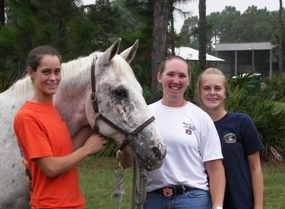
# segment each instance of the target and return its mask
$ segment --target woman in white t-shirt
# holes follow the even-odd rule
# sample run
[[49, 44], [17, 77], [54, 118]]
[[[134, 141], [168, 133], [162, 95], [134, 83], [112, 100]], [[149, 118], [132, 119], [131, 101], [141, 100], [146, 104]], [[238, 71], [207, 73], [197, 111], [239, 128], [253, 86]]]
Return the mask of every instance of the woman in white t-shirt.
[[[147, 184], [147, 197], [144, 205], [144, 209], [163, 209], [167, 208], [172, 209], [178, 208], [189, 209], [208, 209], [213, 208], [218, 209], [222, 209], [225, 186], [225, 175], [222, 160], [223, 159], [219, 137], [215, 128], [214, 124], [209, 115], [197, 106], [184, 99], [184, 93], [187, 87], [190, 83], [190, 68], [186, 60], [177, 56], [171, 56], [161, 63], [160, 71], [157, 75], [158, 82], [162, 84], [163, 92], [163, 98], [155, 103], [149, 105], [149, 109], [156, 119], [155, 121], [167, 146], [167, 154], [164, 160], [162, 167], [156, 170], [149, 172], [149, 176]], [[129, 166], [128, 162], [123, 162], [123, 166]]]

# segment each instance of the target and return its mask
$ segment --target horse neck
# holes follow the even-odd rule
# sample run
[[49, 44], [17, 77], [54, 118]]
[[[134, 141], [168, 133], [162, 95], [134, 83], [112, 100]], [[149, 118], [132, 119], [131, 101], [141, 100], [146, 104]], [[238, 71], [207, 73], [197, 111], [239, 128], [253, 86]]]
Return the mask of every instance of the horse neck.
[[[85, 105], [87, 100], [89, 100], [89, 96], [91, 91], [91, 81], [90, 74], [91, 65], [85, 65], [79, 69], [80, 64], [72, 63], [62, 64], [62, 80], [57, 92], [54, 96], [53, 101], [55, 107], [59, 112], [62, 117], [65, 121], [70, 132], [72, 137], [84, 126], [89, 124], [86, 117]], [[80, 59], [85, 59], [84, 57]], [[78, 60], [81, 62], [83, 60]]]

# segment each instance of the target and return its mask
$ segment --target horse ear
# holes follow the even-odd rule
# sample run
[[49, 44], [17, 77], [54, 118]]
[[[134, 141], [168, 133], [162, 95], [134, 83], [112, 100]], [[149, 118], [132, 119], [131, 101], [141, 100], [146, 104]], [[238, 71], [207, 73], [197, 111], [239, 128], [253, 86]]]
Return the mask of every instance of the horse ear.
[[135, 55], [138, 48], [139, 40], [137, 39], [135, 43], [134, 42], [133, 46], [130, 47], [122, 52], [120, 55], [121, 56], [126, 60], [126, 62], [130, 63], [133, 59]]
[[103, 54], [104, 55], [100, 56], [100, 62], [102, 62], [104, 66], [105, 65], [110, 63], [110, 62], [113, 58], [118, 52], [121, 40], [121, 38], [118, 38], [114, 43], [114, 44], [107, 49]]

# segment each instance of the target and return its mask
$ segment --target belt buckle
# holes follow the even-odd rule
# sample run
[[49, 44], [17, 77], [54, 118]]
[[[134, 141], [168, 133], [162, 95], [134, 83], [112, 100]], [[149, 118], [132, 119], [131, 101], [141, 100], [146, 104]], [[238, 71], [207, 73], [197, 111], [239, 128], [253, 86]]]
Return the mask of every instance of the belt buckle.
[[166, 187], [159, 189], [160, 195], [162, 197], [176, 197], [176, 188], [173, 186], [169, 186], [171, 187]]

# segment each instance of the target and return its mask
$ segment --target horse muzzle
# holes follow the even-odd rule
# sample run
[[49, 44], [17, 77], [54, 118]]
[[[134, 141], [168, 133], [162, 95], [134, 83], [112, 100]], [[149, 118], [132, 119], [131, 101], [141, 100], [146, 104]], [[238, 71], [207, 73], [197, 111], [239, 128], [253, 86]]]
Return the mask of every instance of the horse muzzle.
[[166, 146], [162, 143], [160, 143], [156, 146], [150, 146], [149, 150], [145, 151], [144, 151], [141, 149], [134, 154], [135, 159], [139, 167], [148, 171], [152, 171], [161, 167], [163, 163], [163, 159], [165, 158], [166, 154]]

